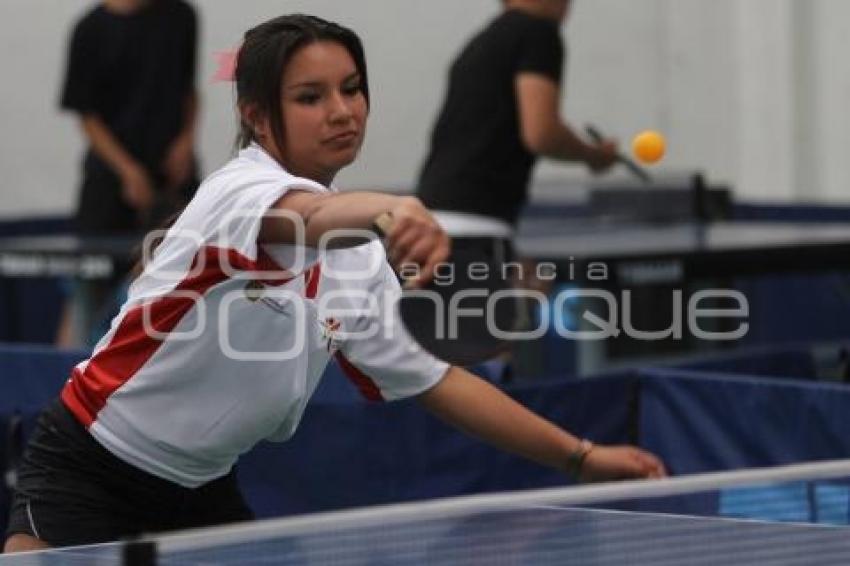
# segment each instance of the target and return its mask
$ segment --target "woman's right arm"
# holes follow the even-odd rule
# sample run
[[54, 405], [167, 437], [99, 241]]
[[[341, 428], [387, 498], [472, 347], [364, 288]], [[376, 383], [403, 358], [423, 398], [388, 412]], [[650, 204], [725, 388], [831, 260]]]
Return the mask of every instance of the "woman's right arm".
[[[388, 259], [398, 269], [405, 264], [415, 263], [420, 267], [419, 276], [413, 285], [422, 285], [431, 279], [436, 266], [447, 259], [450, 251], [450, 240], [430, 213], [416, 197], [398, 196], [374, 192], [356, 192], [321, 194], [300, 190], [293, 190], [284, 195], [271, 209], [263, 220], [259, 237], [260, 243], [298, 243], [317, 248], [323, 237], [335, 230], [372, 230], [376, 217], [388, 212], [392, 215], [392, 227], [386, 235]], [[329, 246], [342, 247], [362, 244], [364, 240], [353, 238], [336, 238], [328, 242]], [[275, 214], [275, 210], [293, 212], [302, 224], [303, 241], [297, 242], [299, 232], [288, 215]]]

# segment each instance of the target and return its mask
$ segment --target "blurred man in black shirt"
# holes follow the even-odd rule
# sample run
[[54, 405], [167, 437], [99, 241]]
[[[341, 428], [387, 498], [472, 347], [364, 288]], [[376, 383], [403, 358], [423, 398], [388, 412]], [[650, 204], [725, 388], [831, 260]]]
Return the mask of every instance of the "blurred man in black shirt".
[[78, 229], [85, 235], [137, 232], [159, 222], [168, 211], [160, 208], [176, 207], [189, 198], [197, 186], [194, 146], [197, 99], [195, 87], [197, 24], [194, 9], [182, 0], [104, 0], [76, 23], [71, 40], [61, 104], [63, 108], [78, 113], [89, 148], [83, 163], [83, 178], [77, 212]]
[[[136, 235], [156, 226], [187, 203], [199, 184], [195, 152], [195, 129], [198, 103], [195, 82], [197, 47], [197, 19], [194, 9], [183, 0], [103, 0], [83, 15], [74, 27], [70, 42], [61, 101], [62, 108], [78, 114], [88, 147], [82, 163], [82, 178], [76, 213], [76, 227], [79, 234], [89, 237]], [[96, 336], [93, 326], [110, 315], [110, 297], [131, 264], [129, 257], [109, 282], [76, 287], [73, 292], [78, 311], [72, 310], [72, 302], [66, 305], [56, 340], [58, 346], [79, 346], [86, 342], [89, 333]]]
[[[473, 38], [452, 65], [447, 95], [432, 136], [430, 152], [425, 162], [418, 185], [418, 195], [429, 208], [462, 214], [447, 216], [460, 220], [469, 216], [471, 233], [487, 233], [486, 226], [492, 227], [491, 234], [509, 236], [527, 196], [531, 172], [538, 156], [585, 163], [595, 172], [603, 171], [615, 163], [616, 146], [611, 140], [598, 145], [585, 143], [564, 121], [559, 112], [561, 94], [564, 47], [559, 28], [569, 12], [570, 0], [504, 0], [504, 12]], [[459, 228], [450, 232], [463, 233], [462, 222], [451, 222]]]
[[[584, 163], [594, 172], [603, 172], [616, 162], [617, 146], [611, 139], [592, 145], [581, 139], [560, 116], [560, 105], [565, 51], [560, 29], [569, 12], [570, 0], [503, 0], [504, 11], [468, 43], [451, 67], [447, 94], [432, 135], [430, 151], [422, 170], [417, 189], [418, 197], [431, 209], [452, 239], [454, 270], [466, 269], [473, 263], [488, 262], [491, 277], [505, 278], [505, 262], [516, 262], [511, 242], [519, 213], [527, 198], [531, 174], [538, 157]], [[510, 270], [513, 285], [543, 291], [547, 291], [546, 283], [536, 280], [535, 269], [527, 262], [521, 260], [522, 270]], [[516, 329], [528, 326], [530, 312], [518, 304]]]

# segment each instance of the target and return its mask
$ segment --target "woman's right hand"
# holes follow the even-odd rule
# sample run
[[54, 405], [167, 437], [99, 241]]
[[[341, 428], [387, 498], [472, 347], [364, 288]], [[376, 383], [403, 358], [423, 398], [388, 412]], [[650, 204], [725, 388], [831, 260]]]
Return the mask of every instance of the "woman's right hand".
[[406, 287], [420, 288], [433, 279], [436, 267], [448, 259], [451, 247], [450, 239], [428, 210], [424, 207], [419, 199], [414, 197], [399, 197], [399, 203], [390, 210], [392, 217], [392, 226], [386, 235], [387, 252], [390, 262], [400, 274], [410, 273], [412, 264], [417, 265], [416, 276], [406, 280]]
[[122, 195], [124, 199], [131, 207], [144, 214], [153, 206], [154, 194], [153, 183], [144, 168], [136, 164], [133, 164], [122, 169], [119, 174], [122, 184]]

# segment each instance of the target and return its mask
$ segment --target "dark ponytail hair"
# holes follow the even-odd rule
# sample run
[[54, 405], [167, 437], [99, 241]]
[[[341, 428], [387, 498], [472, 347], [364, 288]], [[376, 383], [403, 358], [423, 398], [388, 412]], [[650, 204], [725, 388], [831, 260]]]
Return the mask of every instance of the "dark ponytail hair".
[[[330, 41], [337, 42], [348, 50], [360, 75], [362, 88], [368, 106], [369, 92], [365, 56], [361, 41], [353, 31], [340, 25], [311, 15], [295, 14], [277, 17], [247, 31], [237, 57], [235, 75], [237, 94], [237, 103], [240, 108], [248, 104], [255, 105], [259, 113], [269, 118], [273, 137], [278, 147], [283, 148], [285, 140], [281, 107], [281, 77], [292, 56], [302, 47], [318, 41]], [[240, 113], [240, 130], [236, 142], [237, 148], [244, 148], [255, 140], [254, 128], [243, 120]]]

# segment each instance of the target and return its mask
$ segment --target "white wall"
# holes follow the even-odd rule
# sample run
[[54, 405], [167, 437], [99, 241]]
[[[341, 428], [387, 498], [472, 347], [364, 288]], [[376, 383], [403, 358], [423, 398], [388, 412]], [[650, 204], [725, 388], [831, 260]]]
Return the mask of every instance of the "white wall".
[[[847, 201], [848, 195], [850, 132], [850, 68], [844, 62], [850, 47], [850, 1], [838, 0], [578, 0], [567, 28], [569, 60], [563, 112], [578, 125], [591, 121], [626, 143], [640, 129], [654, 127], [668, 134], [669, 152], [662, 166], [665, 170], [704, 170], [711, 179], [733, 183], [742, 199]], [[215, 68], [214, 52], [237, 46], [243, 31], [259, 21], [289, 11], [311, 12], [351, 26], [362, 35], [368, 51], [374, 107], [363, 157], [338, 179], [343, 186], [404, 188], [413, 183], [425, 151], [430, 129], [443, 95], [446, 68], [467, 37], [500, 9], [497, 0], [194, 0], [203, 20], [200, 85], [204, 101], [200, 146], [207, 172], [228, 158], [234, 129], [232, 86], [209, 82]], [[0, 114], [5, 133], [0, 141], [0, 216], [71, 211], [74, 202], [82, 143], [73, 118], [56, 111], [68, 32], [75, 18], [92, 3], [88, 0], [4, 0], [0, 5], [0, 64], [5, 74], [0, 85]], [[537, 175], [544, 185], [563, 178], [574, 184], [587, 178], [582, 168], [546, 164]]]

